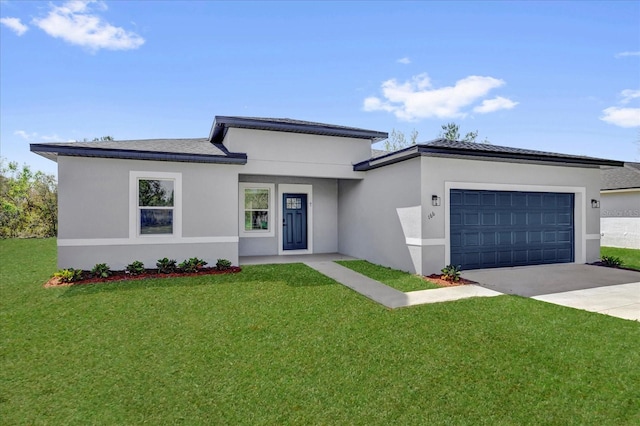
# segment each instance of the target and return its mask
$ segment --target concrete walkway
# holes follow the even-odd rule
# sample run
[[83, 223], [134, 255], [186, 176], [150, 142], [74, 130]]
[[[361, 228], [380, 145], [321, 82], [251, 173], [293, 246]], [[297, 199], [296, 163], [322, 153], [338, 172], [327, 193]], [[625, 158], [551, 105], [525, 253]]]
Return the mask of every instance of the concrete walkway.
[[593, 288], [536, 296], [531, 298], [546, 302], [608, 315], [630, 320], [640, 321], [640, 282]]
[[475, 285], [469, 285], [404, 293], [338, 264], [332, 261], [311, 261], [304, 263], [308, 266], [380, 304], [391, 309], [410, 306], [456, 300], [474, 297], [488, 297], [501, 295], [501, 293]]

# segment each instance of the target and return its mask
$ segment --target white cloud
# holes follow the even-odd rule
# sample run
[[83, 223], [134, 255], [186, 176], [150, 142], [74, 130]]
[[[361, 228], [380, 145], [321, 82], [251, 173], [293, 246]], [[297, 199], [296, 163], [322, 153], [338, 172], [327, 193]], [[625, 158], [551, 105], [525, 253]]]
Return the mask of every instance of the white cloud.
[[615, 57], [617, 58], [633, 56], [640, 56], [640, 51], [624, 51], [626, 52], [621, 52], [616, 54]]
[[29, 133], [23, 130], [16, 130], [15, 132], [14, 130], [14, 135], [20, 136], [23, 139], [28, 141], [33, 139], [37, 137], [37, 133]]
[[397, 62], [403, 64], [409, 64], [411, 63], [411, 59], [408, 57], [405, 57], [398, 59]]
[[610, 107], [603, 110], [604, 115], [600, 119], [611, 124], [621, 127], [627, 128], [640, 127], [640, 108], [632, 108]]
[[60, 6], [51, 5], [51, 9], [46, 17], [32, 20], [34, 24], [53, 37], [60, 38], [72, 44], [85, 47], [92, 51], [96, 51], [100, 49], [119, 50], [137, 49], [146, 41], [137, 34], [112, 25], [104, 20], [89, 7], [94, 3], [97, 9], [106, 10], [107, 6], [104, 2], [96, 0], [71, 0]]
[[625, 89], [620, 92], [621, 101], [620, 99], [619, 104], [625, 106], [615, 106], [609, 107], [603, 110], [603, 114], [600, 119], [610, 124], [625, 128], [640, 127], [640, 108], [626, 106], [635, 99], [640, 99], [640, 90], [630, 89]]
[[29, 28], [21, 22], [20, 18], [8, 17], [0, 18], [0, 23], [6, 26], [15, 32], [18, 36], [22, 36]]
[[503, 97], [498, 96], [492, 99], [483, 100], [481, 105], [474, 108], [473, 111], [479, 113], [488, 113], [497, 111], [503, 109], [511, 109], [515, 107], [519, 103]]
[[12, 133], [18, 136], [27, 141], [39, 140], [44, 141], [60, 141], [61, 139], [57, 134], [45, 135], [40, 135], [36, 132], [29, 133], [29, 132], [22, 130], [17, 130]]
[[622, 98], [621, 103], [626, 104], [630, 102], [632, 100], [636, 98], [640, 98], [640, 90], [624, 89], [621, 93]]
[[[394, 79], [383, 82], [381, 87], [384, 99], [373, 97], [365, 98], [363, 107], [365, 111], [376, 111], [380, 110], [394, 113], [399, 120], [412, 121], [425, 118], [458, 118], [465, 117], [468, 113], [466, 108], [482, 99], [493, 89], [502, 86], [506, 83], [502, 80], [486, 76], [470, 76], [457, 81], [454, 86], [449, 86], [438, 88], [433, 88], [428, 74], [424, 73], [414, 76], [411, 80], [401, 83]], [[482, 112], [491, 112], [499, 109], [512, 108], [517, 104], [505, 98], [496, 98], [483, 105], [479, 106]]]

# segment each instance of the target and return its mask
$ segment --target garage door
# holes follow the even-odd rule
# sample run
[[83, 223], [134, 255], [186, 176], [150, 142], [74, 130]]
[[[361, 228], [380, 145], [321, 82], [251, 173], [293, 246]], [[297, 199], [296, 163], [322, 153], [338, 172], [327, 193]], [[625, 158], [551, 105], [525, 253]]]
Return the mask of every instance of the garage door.
[[461, 265], [462, 270], [486, 268], [574, 262], [574, 194], [560, 193], [489, 191], [452, 189], [450, 193], [450, 237], [451, 259], [452, 265]]

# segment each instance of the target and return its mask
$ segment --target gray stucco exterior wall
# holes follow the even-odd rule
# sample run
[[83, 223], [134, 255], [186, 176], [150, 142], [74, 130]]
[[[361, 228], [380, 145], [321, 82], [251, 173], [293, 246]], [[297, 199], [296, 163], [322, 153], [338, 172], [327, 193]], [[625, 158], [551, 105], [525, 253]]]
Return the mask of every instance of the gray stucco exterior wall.
[[[450, 189], [483, 189], [513, 191], [567, 192], [575, 194], [574, 220], [575, 224], [575, 262], [580, 263], [597, 261], [599, 257], [600, 210], [591, 208], [590, 199], [599, 199], [600, 171], [598, 167], [569, 167], [565, 166], [533, 164], [448, 158], [429, 157], [425, 156], [422, 160], [423, 166], [423, 205], [430, 206], [430, 199], [432, 194], [442, 195], [442, 206], [425, 209], [425, 216], [431, 209], [436, 213], [433, 219], [424, 218], [425, 244], [437, 244], [439, 238], [444, 238], [444, 261], [448, 263], [448, 237], [447, 233], [448, 207], [448, 193]], [[432, 255], [425, 259], [425, 270], [432, 272], [439, 270], [442, 266], [429, 264], [432, 259], [437, 260], [432, 247], [428, 252]]]
[[621, 190], [603, 191], [601, 195], [601, 232], [602, 238], [601, 242], [603, 246], [640, 249], [640, 189]]
[[338, 222], [339, 236], [339, 252], [405, 271], [420, 272], [421, 247], [406, 245], [407, 238], [419, 239], [421, 235], [420, 159], [417, 158], [381, 168], [368, 171], [365, 179], [361, 181], [340, 180], [338, 184], [339, 216]]
[[312, 185], [313, 202], [311, 206], [313, 217], [313, 226], [312, 231], [313, 235], [311, 251], [315, 253], [333, 253], [338, 251], [338, 188], [337, 179], [327, 179], [303, 177], [283, 176], [248, 175], [242, 174], [239, 178], [239, 182], [256, 183], [266, 183], [275, 184], [275, 201], [274, 222], [276, 226], [275, 235], [271, 237], [240, 237], [239, 242], [239, 256], [278, 255], [279, 249], [278, 231], [282, 221], [278, 214], [278, 205], [283, 202], [278, 199], [278, 186], [283, 184]]
[[[175, 258], [179, 262], [189, 257], [200, 257], [213, 265], [218, 258], [226, 258], [236, 265], [238, 261], [237, 177], [240, 166], [169, 162], [68, 157], [60, 156], [59, 161], [59, 214], [58, 263], [60, 268], [72, 267], [90, 269], [97, 263], [107, 263], [114, 269], [122, 269], [134, 260], [140, 260], [148, 267], [155, 267], [156, 260], [163, 257]], [[179, 176], [181, 180], [181, 203], [177, 208], [181, 210], [180, 233], [172, 236], [139, 236], [131, 231], [132, 210], [131, 201], [131, 191], [136, 191], [137, 183], [132, 183], [132, 174], [137, 172], [147, 176], [164, 175]]]
[[[339, 181], [339, 252], [392, 267], [426, 275], [439, 272], [450, 260], [449, 215], [449, 194], [451, 189], [464, 189], [505, 191], [562, 192], [574, 194], [575, 263], [593, 262], [599, 258], [600, 210], [591, 208], [590, 199], [599, 199], [600, 171], [595, 167], [575, 167], [457, 158], [424, 156], [369, 171], [363, 181]], [[438, 197], [440, 205], [432, 206], [432, 196]]]

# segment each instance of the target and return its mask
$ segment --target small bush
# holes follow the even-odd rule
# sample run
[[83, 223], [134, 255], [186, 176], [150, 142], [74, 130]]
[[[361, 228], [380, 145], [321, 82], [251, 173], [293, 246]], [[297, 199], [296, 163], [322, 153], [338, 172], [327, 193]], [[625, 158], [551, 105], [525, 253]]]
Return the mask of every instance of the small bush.
[[143, 262], [137, 260], [126, 266], [125, 271], [130, 274], [133, 275], [139, 275], [145, 272], [145, 270]]
[[177, 268], [176, 262], [177, 261], [173, 259], [169, 259], [165, 257], [166, 258], [160, 259], [158, 260], [156, 264], [159, 273], [163, 273], [167, 274], [175, 272]]
[[207, 265], [207, 262], [201, 259], [194, 257], [184, 261], [177, 266], [184, 272], [196, 272], [203, 267]]
[[58, 271], [53, 274], [53, 276], [59, 278], [61, 282], [67, 283], [76, 282], [82, 280], [83, 276], [83, 270], [79, 269], [70, 268], [68, 269], [63, 269]]
[[91, 271], [91, 273], [94, 277], [105, 278], [109, 277], [111, 274], [111, 270], [109, 266], [105, 263], [100, 263], [102, 264], [96, 264]]
[[460, 280], [460, 266], [448, 265], [446, 267], [441, 270], [441, 279], [452, 282], [456, 282]]
[[611, 267], [617, 267], [622, 266], [623, 262], [619, 257], [605, 255], [601, 257], [601, 259], [602, 263], [606, 266]]
[[231, 267], [231, 263], [229, 260], [223, 259], [217, 259], [216, 268], [221, 271], [229, 269]]

